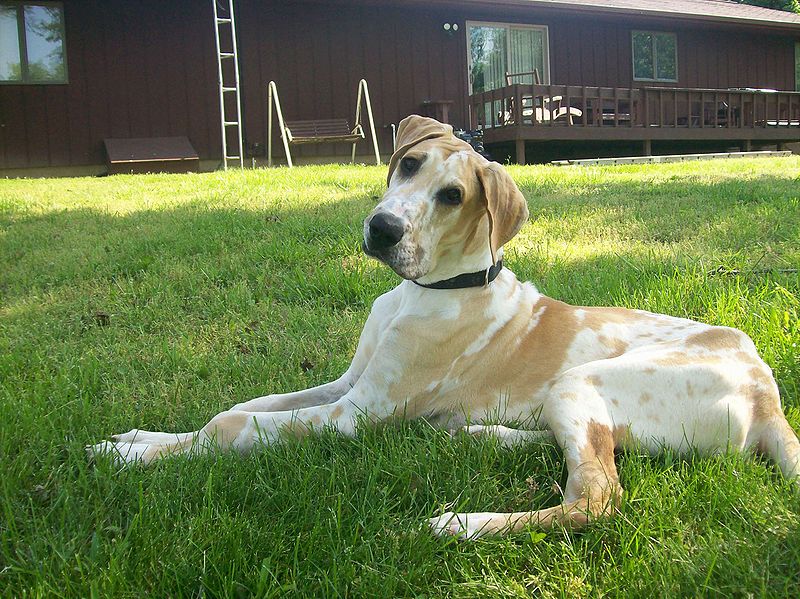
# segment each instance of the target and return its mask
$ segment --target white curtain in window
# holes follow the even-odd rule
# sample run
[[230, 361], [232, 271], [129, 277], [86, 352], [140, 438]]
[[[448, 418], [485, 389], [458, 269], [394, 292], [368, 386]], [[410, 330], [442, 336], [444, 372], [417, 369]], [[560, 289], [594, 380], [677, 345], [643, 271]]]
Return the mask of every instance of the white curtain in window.
[[[509, 33], [510, 66], [509, 72], [514, 73], [538, 71], [540, 80], [545, 83], [543, 36], [542, 30], [534, 29], [510, 28]], [[535, 83], [532, 74], [527, 76], [514, 78], [513, 83]]]

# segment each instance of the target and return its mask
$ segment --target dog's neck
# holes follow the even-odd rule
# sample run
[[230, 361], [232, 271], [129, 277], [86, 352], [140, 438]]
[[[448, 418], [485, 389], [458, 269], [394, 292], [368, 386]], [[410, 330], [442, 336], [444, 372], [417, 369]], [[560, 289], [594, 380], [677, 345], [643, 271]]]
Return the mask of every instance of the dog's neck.
[[412, 281], [417, 285], [428, 288], [435, 289], [461, 289], [473, 287], [481, 287], [489, 285], [498, 275], [502, 269], [502, 259], [499, 259], [495, 264], [486, 269], [468, 273], [463, 273], [454, 277], [430, 283], [421, 283], [418, 281]]
[[[459, 256], [458, 262], [448, 263], [441, 263], [425, 275], [415, 280], [416, 284], [425, 287], [435, 287], [440, 283], [463, 277], [462, 282], [471, 281], [471, 275], [479, 279], [478, 273], [486, 273], [492, 280], [501, 269], [502, 261], [502, 247], [497, 253], [497, 262], [493, 261], [491, 253], [487, 246], [485, 251], [476, 254]], [[461, 288], [481, 285], [464, 284], [446, 288]]]

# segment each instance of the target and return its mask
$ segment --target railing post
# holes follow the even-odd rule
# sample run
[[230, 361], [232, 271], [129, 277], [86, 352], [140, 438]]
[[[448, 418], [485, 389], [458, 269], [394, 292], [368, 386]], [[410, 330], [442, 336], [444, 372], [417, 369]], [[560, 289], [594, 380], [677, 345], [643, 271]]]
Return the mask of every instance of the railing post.
[[767, 129], [768, 117], [769, 104], [768, 99], [769, 95], [765, 93], [764, 96], [764, 119], [763, 128]]
[[563, 96], [565, 100], [565, 106], [567, 110], [567, 126], [574, 126], [572, 115], [571, 108], [571, 100], [569, 92], [569, 85], [566, 85], [564, 91]]
[[700, 94], [700, 107], [699, 122], [700, 128], [705, 128], [705, 92], [701, 91]]
[[590, 122], [586, 115], [588, 114], [587, 107], [586, 86], [582, 86], [582, 108], [584, 116], [584, 126], [588, 126]]

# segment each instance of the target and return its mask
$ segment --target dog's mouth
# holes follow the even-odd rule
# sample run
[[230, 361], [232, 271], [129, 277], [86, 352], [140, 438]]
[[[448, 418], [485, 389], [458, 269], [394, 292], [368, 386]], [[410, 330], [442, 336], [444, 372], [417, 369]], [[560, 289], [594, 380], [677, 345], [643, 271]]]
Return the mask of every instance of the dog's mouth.
[[365, 238], [362, 242], [362, 248], [365, 254], [376, 259], [390, 267], [393, 271], [401, 277], [408, 280], [414, 280], [424, 276], [425, 273], [422, 267], [421, 260], [423, 252], [419, 251], [415, 252], [401, 244], [385, 249], [374, 249], [370, 247], [368, 242]]

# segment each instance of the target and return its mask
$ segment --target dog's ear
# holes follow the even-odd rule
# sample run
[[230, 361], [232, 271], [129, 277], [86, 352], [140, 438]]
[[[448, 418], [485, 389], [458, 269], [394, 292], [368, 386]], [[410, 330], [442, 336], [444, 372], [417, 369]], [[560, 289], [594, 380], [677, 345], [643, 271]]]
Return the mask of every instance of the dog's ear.
[[500, 164], [489, 162], [477, 170], [478, 177], [486, 200], [489, 222], [490, 244], [493, 262], [497, 261], [497, 253], [500, 248], [517, 234], [528, 218], [529, 214], [526, 200], [507, 171]]
[[396, 149], [391, 158], [387, 178], [387, 186], [390, 181], [393, 173], [399, 162], [411, 147], [427, 139], [439, 137], [452, 136], [453, 130], [451, 125], [441, 123], [434, 119], [417, 115], [410, 115], [401, 121], [398, 128], [396, 142]]

